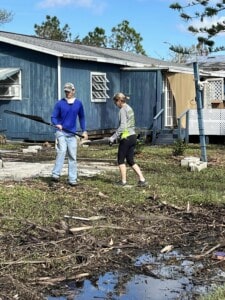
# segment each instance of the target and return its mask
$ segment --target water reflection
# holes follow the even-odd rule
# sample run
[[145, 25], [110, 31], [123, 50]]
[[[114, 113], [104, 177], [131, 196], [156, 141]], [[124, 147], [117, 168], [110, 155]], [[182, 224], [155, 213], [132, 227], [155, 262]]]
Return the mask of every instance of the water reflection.
[[144, 269], [149, 271], [147, 275], [139, 274], [135, 275], [130, 278], [128, 274], [123, 274], [116, 272], [109, 272], [102, 275], [95, 281], [87, 280], [83, 281], [81, 285], [74, 283], [67, 284], [70, 296], [54, 297], [49, 296], [47, 300], [94, 300], [98, 299], [113, 300], [177, 300], [175, 299], [189, 300], [196, 299], [196, 296], [209, 292], [210, 286], [197, 285], [193, 284], [193, 275], [203, 267], [201, 263], [195, 263], [192, 261], [186, 260], [175, 251], [168, 254], [161, 254], [154, 258], [151, 254], [139, 256], [134, 264], [138, 268]]

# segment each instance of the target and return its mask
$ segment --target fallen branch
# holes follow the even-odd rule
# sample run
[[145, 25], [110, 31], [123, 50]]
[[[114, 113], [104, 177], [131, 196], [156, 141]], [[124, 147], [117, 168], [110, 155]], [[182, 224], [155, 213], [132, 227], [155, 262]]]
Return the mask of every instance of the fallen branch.
[[75, 220], [90, 221], [94, 221], [103, 219], [107, 218], [104, 216], [93, 216], [88, 218], [82, 217], [78, 217], [74, 216], [64, 215], [64, 218], [75, 219]]
[[63, 276], [54, 278], [48, 277], [42, 277], [33, 279], [32, 281], [36, 283], [37, 281], [39, 284], [46, 285], [56, 285], [54, 284], [59, 283], [68, 280], [78, 280], [82, 278], [90, 276], [90, 274], [88, 273], [81, 273], [76, 275], [68, 277]]
[[41, 264], [50, 263], [50, 260], [40, 260], [32, 261], [18, 260], [20, 261], [15, 261], [1, 262], [0, 265], [13, 265], [28, 264]]
[[93, 229], [93, 228], [98, 229], [98, 228], [101, 229], [101, 228], [106, 229], [111, 229], [127, 231], [140, 231], [140, 228], [127, 228], [118, 226], [108, 225], [99, 225], [97, 226], [90, 226], [74, 227], [69, 229], [70, 232], [72, 233], [86, 230]]
[[211, 248], [202, 254], [197, 255], [193, 256], [192, 257], [192, 258], [199, 259], [206, 256], [211, 253], [215, 250], [221, 247], [221, 244], [217, 244], [217, 245]]
[[55, 257], [50, 260], [51, 259], [41, 260], [19, 260], [15, 261], [1, 262], [0, 265], [10, 265], [31, 264], [48, 264], [58, 260], [62, 261], [63, 260], [67, 260], [76, 255], [77, 254], [73, 253], [65, 256]]

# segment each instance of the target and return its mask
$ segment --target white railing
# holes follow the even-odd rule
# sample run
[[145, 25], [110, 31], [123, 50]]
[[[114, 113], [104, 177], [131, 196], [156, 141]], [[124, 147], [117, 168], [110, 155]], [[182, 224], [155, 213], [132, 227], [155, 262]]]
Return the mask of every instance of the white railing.
[[[225, 109], [202, 109], [202, 114], [204, 130], [204, 134], [207, 135], [225, 135]], [[191, 109], [193, 110], [189, 110], [189, 126], [188, 131], [189, 129], [189, 135], [199, 135], [198, 119], [197, 110]]]

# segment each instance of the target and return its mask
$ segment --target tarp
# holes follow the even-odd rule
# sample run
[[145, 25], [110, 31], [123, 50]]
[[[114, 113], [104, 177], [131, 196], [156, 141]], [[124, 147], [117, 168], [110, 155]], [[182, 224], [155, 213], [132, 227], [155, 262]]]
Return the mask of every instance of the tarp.
[[21, 70], [17, 68], [0, 68], [0, 80], [5, 80], [11, 76], [19, 72]]
[[[176, 117], [179, 117], [184, 111], [188, 109], [192, 109], [196, 108], [196, 103], [195, 98], [196, 94], [195, 89], [194, 75], [192, 74], [184, 74], [178, 73], [174, 74], [170, 73], [172, 74], [167, 74], [168, 81], [169, 81], [173, 96], [175, 100], [176, 106]], [[181, 123], [184, 127], [185, 119], [185, 118], [183, 118]]]

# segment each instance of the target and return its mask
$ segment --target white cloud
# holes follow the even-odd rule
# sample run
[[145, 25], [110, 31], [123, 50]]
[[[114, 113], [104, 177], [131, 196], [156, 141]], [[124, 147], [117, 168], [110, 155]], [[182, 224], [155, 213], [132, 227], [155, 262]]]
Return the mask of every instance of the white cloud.
[[[196, 21], [192, 22], [192, 25], [197, 28], [204, 27], [209, 28], [213, 25], [216, 25], [218, 23], [224, 23], [225, 21], [225, 17], [223, 16], [220, 17], [216, 16], [211, 18], [206, 18], [202, 21], [204, 22]], [[224, 35], [224, 33], [222, 32], [218, 35]]]
[[43, 0], [38, 3], [38, 7], [44, 9], [49, 8], [64, 7], [69, 6], [73, 6], [87, 9], [91, 10], [95, 13], [102, 13], [106, 5], [107, 4], [103, 1], [105, 0]]
[[[220, 17], [216, 17], [216, 16], [212, 18], [205, 18], [202, 23], [198, 20], [193, 21], [187, 24], [188, 23], [181, 23], [177, 26], [179, 31], [184, 33], [187, 34], [187, 33], [191, 34], [188, 30], [187, 28], [191, 25], [196, 28], [204, 27], [209, 28], [214, 24], [215, 26], [218, 22], [221, 23], [225, 22], [225, 18], [224, 16]], [[225, 32], [220, 32], [220, 33], [216, 35], [216, 36], [220, 37], [225, 35]], [[200, 36], [204, 36], [207, 34], [199, 33], [195, 35], [196, 37], [200, 35]]]

